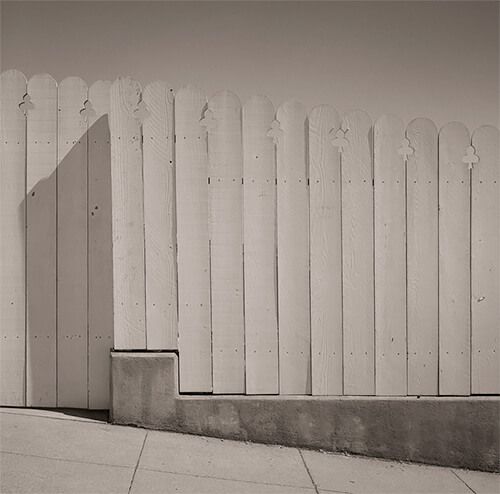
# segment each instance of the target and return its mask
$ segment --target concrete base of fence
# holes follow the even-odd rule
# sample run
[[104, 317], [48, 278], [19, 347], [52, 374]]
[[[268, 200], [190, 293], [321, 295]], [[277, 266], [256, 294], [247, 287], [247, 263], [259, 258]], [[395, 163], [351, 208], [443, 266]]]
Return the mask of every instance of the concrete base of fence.
[[500, 397], [396, 397], [239, 396], [231, 395], [178, 395], [178, 356], [174, 353], [111, 352], [112, 397], [111, 404], [111, 421], [116, 424], [133, 424], [141, 427], [224, 438], [356, 454], [391, 459], [405, 460], [452, 467], [460, 467], [489, 471], [499, 471], [499, 431]]

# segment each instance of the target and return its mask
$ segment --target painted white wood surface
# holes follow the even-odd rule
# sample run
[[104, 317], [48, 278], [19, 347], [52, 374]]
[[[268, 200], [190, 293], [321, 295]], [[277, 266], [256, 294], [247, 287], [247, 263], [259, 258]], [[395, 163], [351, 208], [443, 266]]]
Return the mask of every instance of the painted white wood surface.
[[217, 92], [209, 101], [205, 119], [215, 120], [213, 127], [208, 127], [208, 150], [210, 183], [209, 190], [210, 239], [211, 291], [213, 366], [213, 393], [245, 393], [245, 364], [243, 300], [243, 227], [242, 223], [243, 191], [243, 160], [241, 126], [241, 105], [238, 97], [229, 90]]
[[208, 220], [208, 161], [206, 128], [199, 125], [207, 102], [205, 93], [195, 86], [187, 86], [180, 89], [175, 96], [175, 161], [177, 232], [178, 254], [177, 258], [178, 274], [179, 336], [179, 365], [180, 391], [185, 392], [208, 392], [212, 390], [211, 322], [210, 303], [210, 270]]
[[170, 123], [173, 106], [172, 100], [169, 96], [172, 88], [164, 81], [156, 81], [147, 85], [143, 92], [142, 99], [149, 114], [143, 121], [143, 157], [145, 245], [146, 295], [147, 349], [177, 349], [177, 301], [175, 215], [175, 203], [173, 151], [172, 142], [174, 138], [174, 133]]
[[276, 241], [276, 172], [275, 151], [273, 141], [267, 134], [275, 115], [274, 106], [266, 96], [252, 96], [244, 105], [242, 109], [244, 173], [244, 260], [245, 306], [246, 394], [275, 394], [279, 393], [278, 364], [277, 291]]
[[88, 300], [88, 332], [89, 344], [88, 367], [88, 383], [89, 388], [88, 403], [90, 409], [109, 409], [109, 381], [109, 352], [113, 345], [113, 283], [111, 181], [111, 159], [109, 121], [111, 83], [107, 81], [96, 81], [89, 89], [89, 100], [94, 111], [88, 117], [88, 261], [88, 283], [89, 287]]
[[341, 229], [340, 154], [339, 149], [333, 146], [332, 142], [340, 127], [340, 121], [337, 111], [328, 105], [322, 105], [312, 109], [309, 119], [310, 193], [310, 252], [311, 318], [312, 382], [312, 395], [341, 395], [343, 391], [342, 310], [342, 260]]
[[34, 75], [28, 82], [28, 93], [34, 106], [27, 114], [27, 178], [26, 182], [27, 234], [27, 271], [26, 275], [27, 287], [27, 390], [26, 406], [55, 407], [57, 403], [56, 392], [56, 216], [57, 117], [57, 85], [55, 80], [47, 74]]
[[21, 406], [25, 405], [25, 267], [25, 191], [26, 169], [25, 155], [26, 137], [26, 120], [23, 112], [19, 107], [26, 93], [26, 77], [18, 70], [7, 70], [0, 75], [0, 154], [1, 158], [0, 175], [0, 339], [0, 368], [2, 381], [0, 388], [0, 405]]
[[374, 124], [374, 179], [375, 275], [375, 325], [376, 395], [407, 395], [406, 323], [406, 236], [405, 157], [399, 151], [404, 144], [405, 130], [402, 120], [398, 117], [391, 115], [383, 115]]
[[470, 173], [468, 165], [462, 161], [470, 144], [470, 135], [468, 130], [462, 123], [452, 122], [444, 126], [439, 133], [439, 352], [439, 395], [466, 395], [470, 394], [470, 252]]
[[437, 129], [432, 121], [424, 118], [418, 118], [409, 123], [406, 134], [414, 153], [408, 156], [407, 165], [407, 312], [408, 344], [408, 395], [435, 395], [438, 391], [438, 164]]
[[87, 121], [80, 113], [87, 98], [87, 84], [79, 77], [69, 77], [60, 82], [58, 89], [58, 147], [57, 190], [57, 375], [57, 407], [87, 408], [88, 389], [87, 382], [88, 372], [87, 365], [88, 343], [87, 318], [87, 174]]
[[144, 233], [142, 147], [140, 122], [134, 113], [138, 106], [141, 90], [138, 82], [128, 77], [123, 77], [114, 81], [111, 87], [110, 125], [111, 133], [111, 159], [113, 208], [112, 212], [114, 299], [114, 348], [119, 349], [146, 349], [145, 296]]
[[277, 147], [277, 220], [278, 242], [278, 296], [280, 395], [311, 394], [311, 366], [309, 260], [309, 204], [306, 136], [308, 135], [307, 124], [307, 116], [303, 106], [297, 102], [285, 102], [277, 109], [277, 120], [282, 131]]
[[473, 133], [471, 142], [480, 161], [472, 169], [472, 235], [471, 239], [472, 255], [472, 301], [472, 394], [500, 394], [500, 338], [499, 334], [500, 322], [500, 199], [499, 185], [500, 181], [500, 131], [492, 126], [482, 126]]
[[343, 149], [342, 158], [342, 231], [343, 257], [343, 309], [344, 339], [344, 395], [373, 395], [375, 391], [374, 358], [374, 301], [373, 216], [372, 125], [370, 117], [361, 110], [352, 110], [344, 115], [342, 123], [347, 141]]

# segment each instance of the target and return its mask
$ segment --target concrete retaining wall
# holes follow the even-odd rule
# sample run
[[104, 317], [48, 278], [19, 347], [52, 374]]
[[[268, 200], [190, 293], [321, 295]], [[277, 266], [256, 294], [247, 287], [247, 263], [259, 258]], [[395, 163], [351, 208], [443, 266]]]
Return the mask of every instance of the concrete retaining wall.
[[111, 418], [114, 424], [133, 424], [143, 427], [225, 438], [357, 454], [376, 457], [420, 462], [445, 466], [494, 471], [500, 471], [499, 458], [499, 433], [500, 397], [406, 397], [400, 398], [376, 397], [248, 396], [178, 395], [178, 359], [175, 353], [140, 353], [111, 352], [112, 391]]

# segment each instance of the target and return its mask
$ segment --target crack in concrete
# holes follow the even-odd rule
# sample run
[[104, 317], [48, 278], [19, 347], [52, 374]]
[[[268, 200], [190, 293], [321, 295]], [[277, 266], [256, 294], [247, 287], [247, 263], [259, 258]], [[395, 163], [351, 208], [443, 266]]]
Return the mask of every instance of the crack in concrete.
[[128, 494], [130, 494], [133, 484], [135, 477], [142, 455], [145, 445], [149, 433], [147, 430], [146, 432], [142, 446], [140, 452], [131, 480], [130, 485], [128, 490]]

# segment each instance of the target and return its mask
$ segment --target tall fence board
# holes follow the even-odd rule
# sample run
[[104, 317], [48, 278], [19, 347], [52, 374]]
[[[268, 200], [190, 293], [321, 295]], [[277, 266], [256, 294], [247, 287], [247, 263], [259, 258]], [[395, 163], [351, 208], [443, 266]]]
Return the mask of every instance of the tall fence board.
[[34, 76], [28, 81], [28, 91], [33, 107], [27, 114], [27, 181], [26, 196], [27, 220], [27, 262], [26, 266], [27, 300], [27, 392], [26, 402], [27, 406], [53, 407], [57, 405], [56, 390], [56, 244], [57, 207], [56, 194], [57, 139], [57, 84], [51, 76], [43, 74]]
[[311, 295], [311, 339], [312, 361], [312, 395], [341, 395], [343, 390], [342, 319], [342, 275], [340, 153], [338, 148], [334, 147], [332, 142], [340, 127], [340, 120], [336, 110], [325, 104], [313, 109], [309, 117], [310, 195], [310, 261]]
[[353, 110], [344, 115], [342, 123], [345, 136], [339, 135], [335, 144], [342, 146], [342, 232], [343, 254], [343, 313], [344, 335], [344, 394], [353, 395], [372, 395], [375, 391], [374, 356], [374, 269], [373, 248], [374, 244], [373, 233], [373, 176], [372, 165], [373, 143], [371, 118], [362, 110]]
[[111, 86], [110, 126], [111, 134], [113, 208], [112, 213], [113, 240], [114, 314], [114, 325], [121, 329], [115, 333], [115, 349], [146, 349], [144, 237], [143, 184], [141, 129], [139, 120], [136, 116], [141, 90], [139, 84], [131, 78], [125, 77], [117, 80]]
[[175, 252], [176, 246], [174, 212], [175, 199], [174, 194], [174, 184], [173, 145], [174, 133], [170, 123], [174, 103], [170, 97], [171, 89], [165, 81], [156, 81], [147, 85], [143, 92], [142, 99], [146, 106], [147, 113], [144, 117], [143, 126], [143, 154], [145, 246], [147, 349], [177, 349], [177, 285], [175, 265]]
[[177, 91], [175, 99], [175, 140], [177, 236], [178, 250], [177, 254], [178, 276], [179, 336], [179, 364], [180, 390], [184, 392], [207, 392], [212, 390], [211, 318], [210, 305], [210, 275], [208, 213], [208, 174], [207, 131], [200, 123], [207, 101], [205, 93], [195, 86], [187, 86]]
[[401, 120], [397, 117], [390, 115], [383, 115], [374, 124], [374, 142], [375, 246], [375, 347], [376, 369], [376, 395], [405, 395], [407, 391], [406, 338], [406, 237], [405, 156], [400, 150], [404, 143], [405, 129]]
[[407, 165], [407, 313], [408, 335], [408, 395], [435, 395], [438, 391], [438, 165], [437, 130], [433, 122], [420, 117], [409, 124], [407, 130], [407, 137], [410, 147], [415, 151], [408, 156]]
[[109, 380], [102, 376], [109, 376], [109, 352], [113, 345], [113, 285], [111, 184], [111, 159], [109, 121], [111, 83], [107, 81], [96, 81], [89, 89], [88, 95], [90, 104], [87, 117], [88, 127], [88, 278], [89, 291], [88, 296], [89, 351], [88, 356], [88, 367], [89, 409], [109, 409]]
[[242, 216], [243, 194], [243, 164], [241, 126], [241, 105], [238, 97], [230, 91], [221, 91], [210, 99], [202, 122], [206, 125], [208, 134], [209, 171], [210, 181], [209, 194], [211, 286], [211, 295], [213, 350], [213, 388], [215, 393], [243, 393], [245, 389], [243, 290], [243, 235]]
[[285, 102], [278, 107], [277, 116], [281, 131], [277, 145], [277, 227], [278, 249], [278, 298], [280, 394], [311, 394], [310, 297], [309, 282], [309, 196], [307, 183], [308, 177], [308, 154], [306, 138], [308, 134], [307, 116], [302, 104], [295, 102]]
[[479, 159], [472, 171], [472, 257], [471, 262], [472, 294], [472, 394], [500, 394], [500, 367], [499, 363], [500, 345], [499, 329], [500, 325], [500, 197], [499, 187], [500, 179], [500, 130], [492, 126], [482, 126], [473, 133], [472, 144]]
[[88, 350], [87, 315], [87, 168], [87, 121], [80, 113], [87, 98], [87, 85], [81, 78], [71, 77], [62, 81], [58, 87], [58, 120], [57, 217], [57, 360], [58, 364], [57, 389], [57, 405], [61, 407], [87, 408], [87, 354]]
[[461, 123], [453, 122], [444, 126], [439, 132], [439, 395], [470, 395], [470, 341], [471, 335], [470, 322], [470, 170], [463, 160], [470, 142], [469, 130]]
[[0, 388], [0, 405], [25, 406], [25, 311], [26, 307], [25, 276], [25, 219], [26, 207], [25, 203], [26, 169], [26, 119], [20, 106], [26, 93], [26, 77], [15, 69], [1, 73], [0, 80], [0, 153], [1, 158], [0, 175], [0, 277], [1, 281], [0, 296], [0, 366], [2, 381]]
[[254, 96], [245, 103], [242, 114], [244, 163], [244, 261], [245, 307], [246, 394], [277, 394], [279, 390], [278, 360], [277, 296], [276, 235], [276, 176], [275, 153], [273, 141], [267, 134], [275, 115], [274, 105], [265, 96]]

